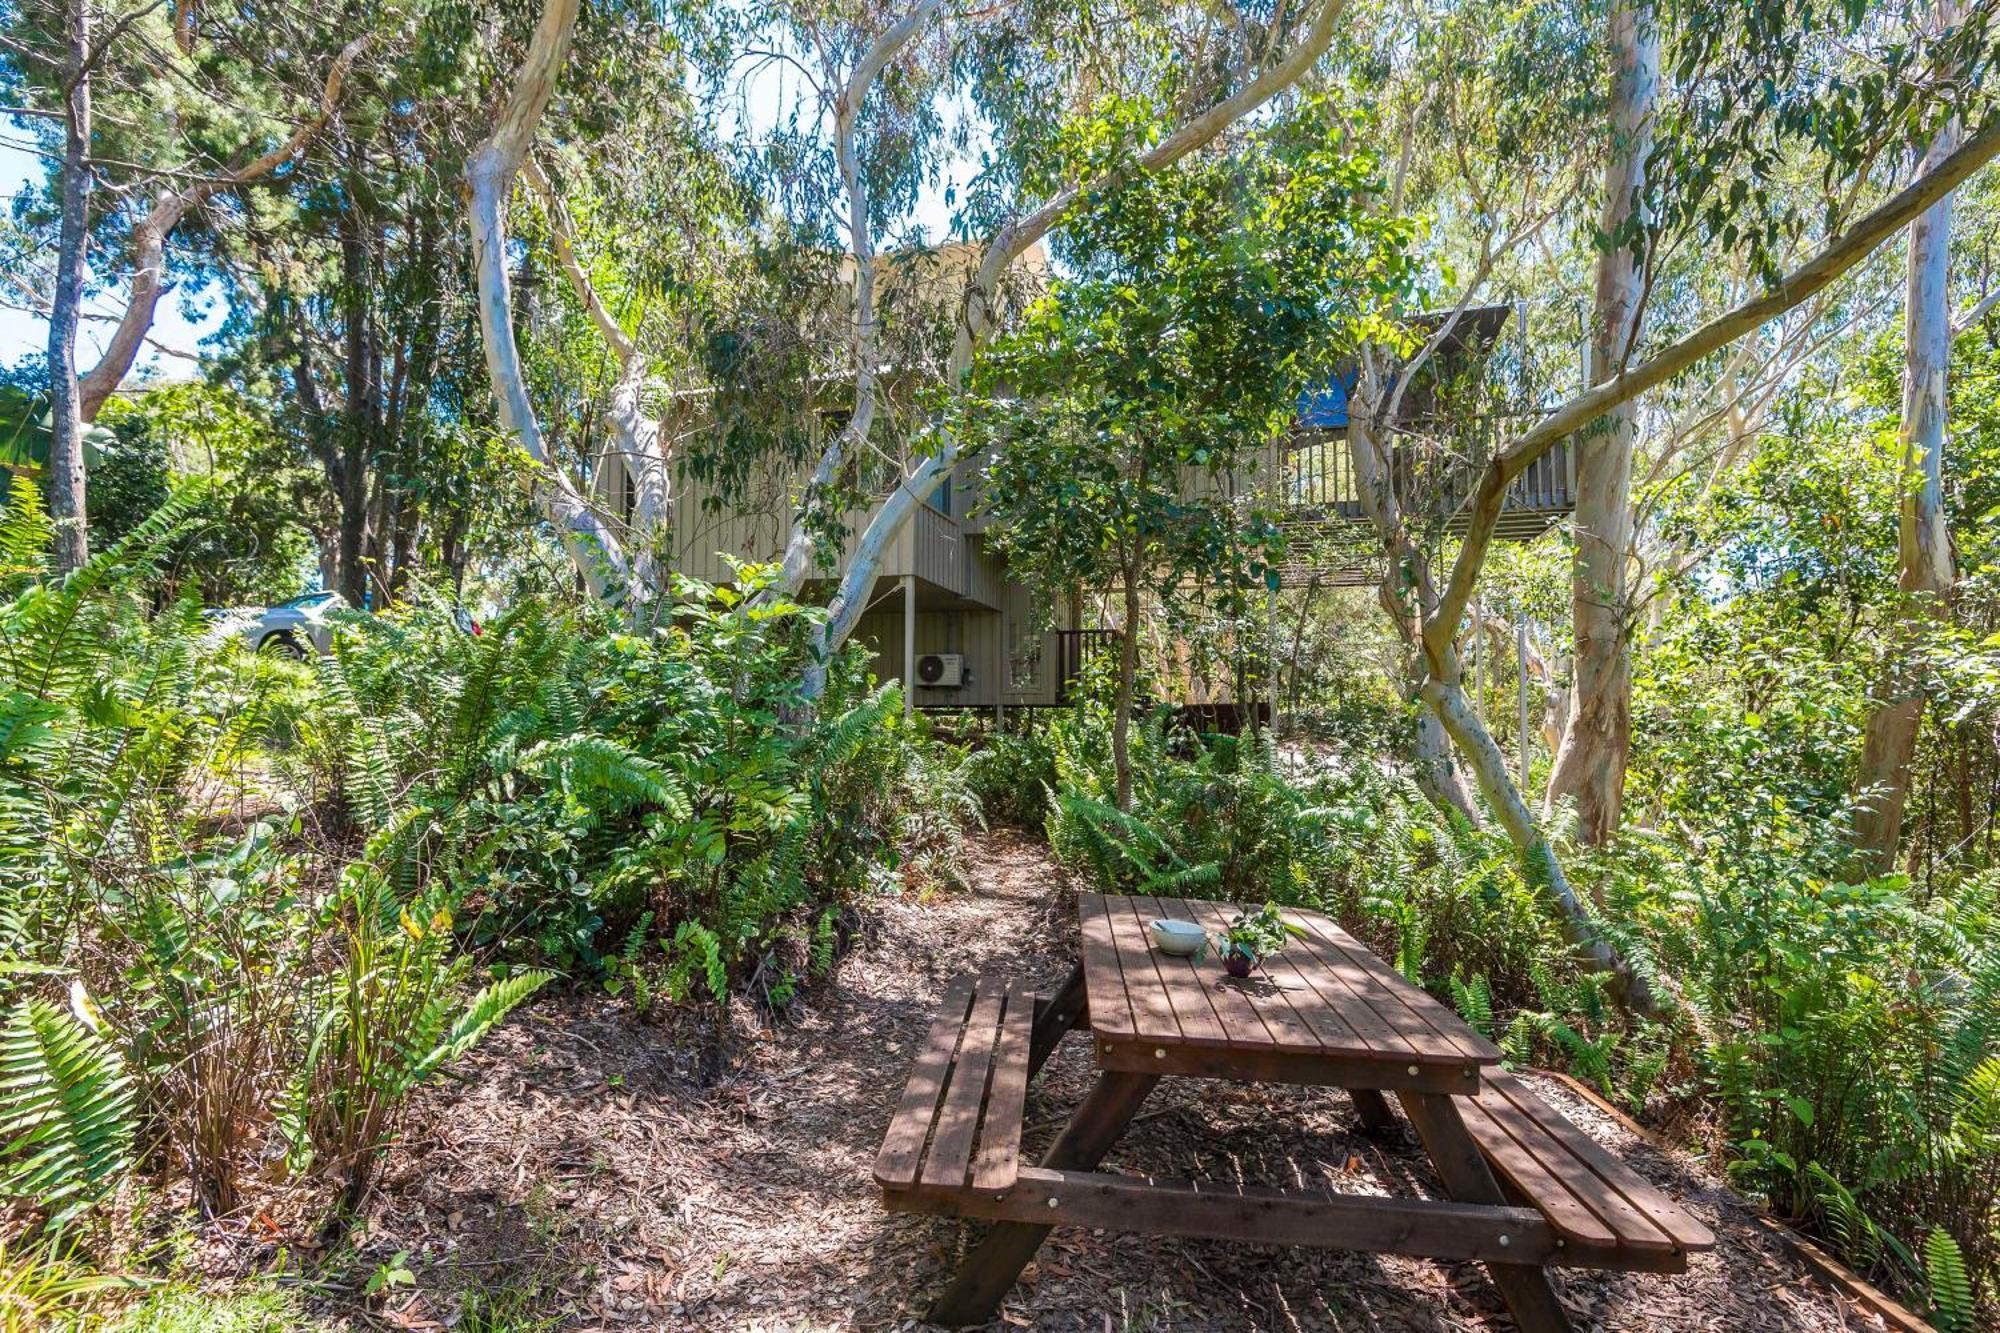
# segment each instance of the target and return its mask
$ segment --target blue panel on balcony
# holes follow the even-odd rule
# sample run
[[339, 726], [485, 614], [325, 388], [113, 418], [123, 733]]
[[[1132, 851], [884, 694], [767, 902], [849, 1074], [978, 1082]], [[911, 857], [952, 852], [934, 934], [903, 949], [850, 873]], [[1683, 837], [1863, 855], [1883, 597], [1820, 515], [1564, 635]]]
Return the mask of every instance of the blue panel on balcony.
[[1348, 409], [1349, 395], [1358, 379], [1358, 367], [1335, 375], [1324, 387], [1301, 394], [1298, 404], [1299, 426], [1306, 429], [1343, 429], [1349, 425]]

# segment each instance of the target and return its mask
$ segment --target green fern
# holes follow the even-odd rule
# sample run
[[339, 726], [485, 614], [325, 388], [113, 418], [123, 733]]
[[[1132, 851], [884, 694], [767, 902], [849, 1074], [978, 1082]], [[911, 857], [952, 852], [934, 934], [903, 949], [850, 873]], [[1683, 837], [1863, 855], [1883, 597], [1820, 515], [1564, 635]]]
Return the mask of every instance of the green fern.
[[1454, 1006], [1462, 1017], [1481, 1035], [1491, 1038], [1494, 1028], [1494, 1007], [1491, 985], [1484, 974], [1474, 975], [1468, 983], [1455, 974], [1448, 979]]
[[2000, 1054], [1985, 1059], [1965, 1075], [1956, 1095], [1954, 1111], [1954, 1127], [1956, 1135], [1969, 1153], [2000, 1159]]
[[1806, 1172], [1822, 1214], [1827, 1232], [1841, 1255], [1849, 1262], [1864, 1270], [1873, 1266], [1882, 1258], [1882, 1231], [1860, 1206], [1851, 1191], [1818, 1163], [1808, 1163]]
[[711, 996], [718, 1003], [726, 1003], [728, 996], [728, 971], [720, 940], [714, 932], [697, 922], [684, 921], [677, 928], [673, 939], [665, 946], [670, 962], [666, 981], [668, 992], [678, 1003], [692, 998], [692, 982], [697, 975], [704, 981]]
[[17, 1003], [0, 1033], [0, 1142], [4, 1142], [4, 1166], [0, 1166], [0, 1187], [12, 1195], [29, 1197], [49, 1213], [49, 1225], [56, 1230], [113, 1192], [132, 1166], [136, 1096], [121, 1059], [104, 1042], [63, 1011], [36, 997]]
[[1930, 1294], [1929, 1321], [1942, 1333], [1969, 1333], [1975, 1326], [1977, 1312], [1973, 1291], [1961, 1248], [1953, 1237], [1941, 1228], [1934, 1227], [1925, 1238], [1923, 1249], [1925, 1275]]
[[622, 744], [603, 736], [575, 735], [537, 743], [520, 757], [519, 768], [557, 776], [566, 786], [611, 796], [626, 808], [646, 802], [661, 808], [675, 819], [691, 819], [694, 807], [684, 786], [674, 774], [661, 765], [638, 756]]
[[463, 1055], [478, 1043], [515, 1008], [528, 999], [555, 977], [552, 972], [536, 969], [517, 973], [487, 986], [474, 995], [441, 1041], [408, 1069], [406, 1078], [410, 1085], [422, 1082], [438, 1069]]

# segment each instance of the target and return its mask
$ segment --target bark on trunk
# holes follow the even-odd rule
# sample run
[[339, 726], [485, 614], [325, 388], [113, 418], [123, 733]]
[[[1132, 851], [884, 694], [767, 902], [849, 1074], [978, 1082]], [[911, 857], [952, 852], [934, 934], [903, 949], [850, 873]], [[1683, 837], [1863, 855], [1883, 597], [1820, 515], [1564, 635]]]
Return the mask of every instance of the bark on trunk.
[[89, 157], [91, 118], [89, 79], [90, 18], [88, 0], [70, 0], [65, 7], [66, 55], [64, 71], [64, 150], [60, 178], [60, 238], [47, 342], [48, 373], [51, 393], [50, 512], [55, 522], [54, 567], [58, 575], [71, 572], [86, 562], [89, 552], [83, 422], [75, 360], [75, 346], [87, 265], [88, 212], [91, 189]]
[[514, 333], [504, 227], [505, 203], [567, 55], [577, 16], [578, 0], [547, 0], [494, 130], [468, 160], [469, 215], [483, 347], [501, 426], [542, 469], [538, 499], [593, 596], [616, 605], [636, 593], [622, 548], [602, 517], [594, 512], [551, 457], [527, 391]]
[[[1592, 846], [1608, 841], [1619, 827], [1630, 738], [1630, 678], [1627, 555], [1632, 530], [1631, 471], [1638, 426], [1635, 404], [1628, 400], [1573, 437], [1577, 491], [1572, 588], [1575, 664], [1573, 707], [1551, 774], [1547, 800], [1576, 795], [1581, 839]], [[1651, 147], [1659, 59], [1656, 20], [1647, 0], [1619, 0], [1610, 12], [1612, 146], [1606, 167], [1592, 335], [1592, 367], [1597, 381], [1620, 374], [1637, 342], [1643, 275], [1632, 227], [1641, 205], [1646, 157]]]
[[342, 215], [342, 283], [345, 353], [345, 400], [342, 417], [342, 488], [340, 492], [338, 591], [354, 607], [369, 605], [366, 553], [369, 518], [370, 487], [378, 436], [379, 405], [371, 296], [372, 269], [368, 231], [357, 174], [350, 172], [347, 182], [347, 206]]
[[1465, 785], [1453, 752], [1449, 732], [1425, 701], [1420, 680], [1409, 698], [1415, 708], [1412, 774], [1419, 791], [1439, 810], [1460, 815], [1476, 828], [1484, 822]]
[[[1889, 665], [1866, 725], [1859, 774], [1855, 842], [1864, 869], [1883, 874], [1895, 864], [1925, 699], [1917, 647], [1927, 621], [1942, 612], [1956, 574], [1943, 509], [1942, 483], [1951, 323], [1947, 285], [1953, 200], [1948, 194], [1912, 226], [1908, 255], [1902, 418], [1902, 498], [1899, 541], [1899, 605], [1891, 636]], [[1956, 147], [1957, 127], [1949, 124], [1931, 145], [1924, 164], [1930, 169]]]
[[1136, 570], [1129, 566], [1124, 573], [1123, 606], [1124, 622], [1121, 628], [1119, 669], [1113, 725], [1113, 752], [1115, 775], [1115, 804], [1119, 810], [1129, 812], [1132, 804], [1132, 769], [1130, 755], [1130, 723], [1133, 708], [1138, 657], [1139, 597]]

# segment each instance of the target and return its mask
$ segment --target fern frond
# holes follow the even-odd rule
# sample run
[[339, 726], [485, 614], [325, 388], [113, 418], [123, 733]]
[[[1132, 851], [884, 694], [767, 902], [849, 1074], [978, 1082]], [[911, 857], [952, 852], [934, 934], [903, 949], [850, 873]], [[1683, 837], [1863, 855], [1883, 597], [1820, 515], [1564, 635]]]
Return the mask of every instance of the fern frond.
[[30, 1198], [50, 1213], [50, 1225], [57, 1228], [114, 1190], [132, 1165], [135, 1092], [121, 1060], [111, 1048], [63, 1011], [37, 997], [16, 1004], [0, 1037], [0, 1141], [4, 1141], [4, 1166], [0, 1168], [0, 1189]]
[[512, 1011], [555, 977], [553, 972], [535, 969], [513, 974], [484, 988], [475, 994], [440, 1042], [409, 1069], [411, 1084], [419, 1083], [437, 1069], [469, 1051]]
[[1923, 1246], [1925, 1276], [1930, 1292], [1929, 1321], [1942, 1333], [1969, 1333], [1975, 1326], [1977, 1311], [1970, 1279], [1962, 1251], [1957, 1241], [1941, 1227], [1934, 1227], [1926, 1237]]

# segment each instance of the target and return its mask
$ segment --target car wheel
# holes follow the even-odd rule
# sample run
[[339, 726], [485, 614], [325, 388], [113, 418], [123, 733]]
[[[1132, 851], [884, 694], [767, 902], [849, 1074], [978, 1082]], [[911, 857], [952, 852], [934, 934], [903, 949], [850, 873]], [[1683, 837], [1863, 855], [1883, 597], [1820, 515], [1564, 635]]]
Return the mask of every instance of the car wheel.
[[303, 662], [307, 654], [296, 638], [289, 631], [280, 631], [267, 636], [260, 642], [258, 651]]

